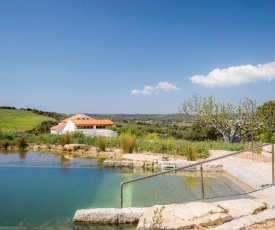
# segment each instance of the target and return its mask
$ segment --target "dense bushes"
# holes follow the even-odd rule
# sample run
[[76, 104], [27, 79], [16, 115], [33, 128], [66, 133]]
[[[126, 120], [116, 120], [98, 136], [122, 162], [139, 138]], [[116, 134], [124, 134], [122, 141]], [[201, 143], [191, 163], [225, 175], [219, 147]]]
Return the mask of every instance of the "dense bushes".
[[[75, 143], [86, 144], [90, 146], [99, 147], [102, 152], [107, 148], [121, 148], [125, 153], [138, 152], [147, 152], [186, 156], [190, 159], [196, 155], [200, 158], [205, 158], [209, 156], [208, 150], [213, 149], [236, 151], [242, 150], [245, 148], [244, 144], [233, 144], [215, 141], [206, 141], [200, 142], [196, 141], [178, 140], [171, 138], [162, 139], [155, 132], [144, 137], [137, 137], [128, 133], [120, 135], [122, 136], [111, 138], [105, 138], [86, 136], [81, 132], [74, 132], [61, 135], [53, 134], [43, 134], [35, 136], [33, 135], [17, 136], [13, 134], [5, 134], [0, 131], [0, 148], [7, 148], [10, 146], [19, 146], [20, 139], [24, 137], [26, 143], [49, 144], [60, 144], [64, 145], [70, 143]], [[191, 157], [187, 156], [191, 152]]]
[[185, 136], [185, 140], [196, 141], [213, 140], [217, 140], [222, 137], [215, 128], [211, 127], [207, 127], [204, 125], [198, 122], [196, 122], [189, 128]]
[[34, 128], [30, 130], [27, 130], [26, 133], [38, 135], [39, 134], [45, 133], [49, 133], [50, 132], [50, 128], [53, 126], [57, 125], [59, 123], [56, 121], [43, 121], [41, 124]]
[[65, 114], [61, 114], [54, 112], [50, 112], [33, 109], [29, 108], [26, 109], [22, 108], [19, 110], [24, 110], [31, 111], [33, 113], [40, 115], [51, 117], [57, 120], [58, 121], [60, 121], [66, 118], [66, 115]]

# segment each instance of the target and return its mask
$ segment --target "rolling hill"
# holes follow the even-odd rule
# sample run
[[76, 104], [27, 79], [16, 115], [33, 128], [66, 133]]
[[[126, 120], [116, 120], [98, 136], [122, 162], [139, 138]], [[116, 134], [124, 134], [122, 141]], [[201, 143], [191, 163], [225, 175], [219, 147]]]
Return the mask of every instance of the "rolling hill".
[[1, 131], [12, 132], [22, 132], [27, 130], [31, 130], [39, 125], [44, 121], [55, 121], [55, 119], [54, 118], [42, 115], [36, 114], [30, 111], [20, 109], [6, 109], [0, 108], [0, 129]]

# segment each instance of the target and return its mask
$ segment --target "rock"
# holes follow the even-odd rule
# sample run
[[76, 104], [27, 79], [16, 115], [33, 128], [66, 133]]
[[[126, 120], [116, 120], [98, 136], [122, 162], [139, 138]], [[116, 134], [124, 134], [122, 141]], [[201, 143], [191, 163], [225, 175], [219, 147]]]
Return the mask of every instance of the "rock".
[[[268, 153], [272, 153], [272, 145], [271, 144], [263, 147], [262, 146], [262, 151]], [[275, 145], [274, 146], [275, 148]]]
[[119, 149], [116, 149], [112, 151], [116, 154], [122, 154], [123, 151]]
[[147, 161], [145, 163], [145, 167], [144, 165], [145, 169], [152, 169], [153, 167], [153, 162]]
[[64, 145], [64, 150], [69, 151], [73, 151], [84, 148], [86, 145], [84, 144], [68, 144]]
[[145, 162], [143, 161], [135, 161], [134, 163], [134, 167], [142, 167], [142, 169], [145, 165]]
[[204, 164], [203, 166], [203, 170], [208, 171], [220, 171], [224, 170], [223, 165], [221, 164]]
[[249, 199], [238, 199], [236, 200], [223, 201], [215, 202], [212, 204], [216, 205], [221, 208], [224, 209], [225, 212], [227, 212], [232, 215], [233, 219], [235, 219], [239, 218], [243, 216], [254, 214], [262, 210], [266, 209], [266, 204], [265, 204], [261, 202]]
[[46, 150], [50, 149], [50, 145], [44, 144], [46, 145], [41, 145], [40, 148], [41, 149], [43, 150], [48, 149]]
[[[222, 225], [211, 229], [215, 230], [235, 230], [244, 229], [244, 228], [255, 224], [256, 223], [261, 223], [265, 221], [274, 219], [275, 214], [275, 210], [271, 209], [272, 210], [266, 210], [256, 215], [252, 215], [244, 216], [238, 219], [233, 220]], [[262, 229], [275, 229], [273, 228], [259, 228]]]
[[157, 228], [174, 229], [184, 229], [191, 228], [197, 226], [210, 226], [214, 225], [228, 221], [232, 219], [231, 215], [223, 212], [223, 210], [215, 205], [207, 203], [201, 202], [192, 202], [194, 203], [180, 204], [176, 204], [161, 206], [154, 206], [147, 209], [141, 218], [138, 225], [137, 229], [141, 230], [145, 227], [148, 229], [161, 223], [161, 226], [157, 226]]
[[132, 168], [133, 166], [133, 161], [127, 161], [123, 160], [122, 162], [121, 160], [121, 167], [127, 167]]
[[39, 151], [40, 147], [39, 145], [34, 145], [36, 146], [32, 146], [31, 149], [34, 151]]
[[206, 215], [196, 219], [195, 220], [196, 225], [203, 227], [208, 227], [218, 225], [220, 225], [231, 220], [232, 220], [232, 216], [228, 214], [224, 213], [218, 213], [210, 214], [210, 213]]
[[103, 162], [103, 166], [108, 167], [121, 167], [121, 161], [117, 161], [108, 159]]
[[124, 208], [120, 209], [110, 208], [100, 208], [96, 209], [84, 209], [76, 211], [76, 212], [73, 219], [73, 223], [76, 224], [120, 224], [133, 223], [137, 223], [143, 214], [145, 212], [146, 208]]

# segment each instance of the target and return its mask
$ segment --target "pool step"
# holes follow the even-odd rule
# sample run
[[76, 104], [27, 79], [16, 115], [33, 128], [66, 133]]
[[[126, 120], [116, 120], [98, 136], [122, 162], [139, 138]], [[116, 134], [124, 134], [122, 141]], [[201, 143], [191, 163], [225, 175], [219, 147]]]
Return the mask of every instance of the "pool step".
[[175, 163], [165, 162], [166, 163], [162, 163], [162, 171], [171, 170], [172, 169], [176, 169], [176, 164]]
[[268, 185], [270, 185], [271, 181], [255, 172], [247, 169], [243, 167], [226, 167], [226, 170], [231, 174], [244, 182], [248, 184], [256, 189], [260, 189]]

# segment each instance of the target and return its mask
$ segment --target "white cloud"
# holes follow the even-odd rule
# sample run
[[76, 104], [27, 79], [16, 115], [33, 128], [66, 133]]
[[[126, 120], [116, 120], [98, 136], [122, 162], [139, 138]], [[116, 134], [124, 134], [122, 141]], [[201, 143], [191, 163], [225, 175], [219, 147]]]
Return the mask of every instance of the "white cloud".
[[193, 83], [202, 85], [208, 87], [213, 87], [217, 86], [226, 87], [248, 83], [252, 82], [256, 82], [264, 80], [270, 81], [275, 78], [275, 62], [264, 64], [259, 64], [255, 66], [250, 65], [246, 65], [231, 67], [224, 69], [217, 69], [212, 70], [207, 76], [201, 75], [196, 75], [189, 78]]
[[133, 95], [138, 96], [140, 92], [139, 91], [139, 90], [134, 89], [131, 91], [131, 95]]
[[161, 89], [167, 92], [173, 90], [178, 90], [180, 89], [176, 87], [176, 85], [171, 84], [167, 82], [159, 82], [156, 88]]
[[141, 93], [145, 95], [150, 95], [155, 92], [155, 88], [154, 87], [145, 85], [144, 88]]
[[137, 96], [142, 95], [148, 95], [155, 94], [155, 95], [160, 93], [161, 92], [166, 92], [175, 90], [179, 90], [179, 88], [175, 85], [171, 84], [167, 82], [160, 82], [155, 86], [151, 86], [145, 85], [142, 90], [133, 89], [131, 92], [131, 95]]

